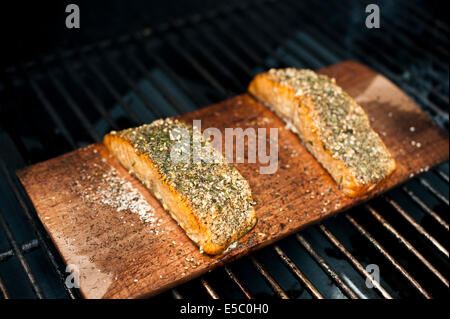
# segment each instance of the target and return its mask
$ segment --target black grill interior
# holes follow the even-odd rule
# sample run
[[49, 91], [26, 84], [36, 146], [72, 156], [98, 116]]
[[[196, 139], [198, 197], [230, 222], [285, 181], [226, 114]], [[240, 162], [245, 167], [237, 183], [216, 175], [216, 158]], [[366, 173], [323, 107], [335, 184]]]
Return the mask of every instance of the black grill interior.
[[[208, 0], [204, 6], [176, 13], [168, 20], [169, 10], [158, 17], [153, 11], [137, 10], [128, 25], [126, 17], [110, 30], [99, 32], [100, 22], [89, 37], [81, 31], [72, 40], [56, 41], [42, 49], [36, 44], [36, 51], [7, 56], [1, 73], [0, 90], [0, 296], [15, 298], [80, 298], [78, 290], [65, 288], [65, 265], [39, 221], [15, 175], [15, 170], [100, 140], [110, 129], [120, 129], [187, 112], [214, 103], [243, 92], [253, 75], [269, 68], [290, 66], [316, 69], [347, 59], [359, 60], [392, 80], [420, 105], [441, 126], [448, 131], [448, 96], [449, 84], [447, 11], [444, 1], [375, 1], [381, 7], [381, 29], [367, 29], [364, 24], [366, 3], [361, 1], [297, 1], [253, 1], [225, 4], [215, 8]], [[444, 298], [448, 293], [448, 220], [449, 162], [429, 170], [387, 194], [299, 233], [154, 298], [252, 298], [270, 297], [293, 298]], [[380, 268], [380, 286], [367, 289], [365, 268], [374, 263]]]

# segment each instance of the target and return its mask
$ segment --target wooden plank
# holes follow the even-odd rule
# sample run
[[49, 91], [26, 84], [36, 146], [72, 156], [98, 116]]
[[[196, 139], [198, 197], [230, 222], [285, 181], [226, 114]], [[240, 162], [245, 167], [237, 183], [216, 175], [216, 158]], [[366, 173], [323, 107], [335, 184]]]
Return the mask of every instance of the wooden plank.
[[[224, 263], [267, 245], [300, 229], [368, 199], [401, 183], [423, 170], [447, 160], [449, 150], [448, 137], [417, 105], [392, 83], [382, 76], [356, 62], [348, 61], [324, 69], [319, 72], [335, 77], [338, 83], [362, 105], [371, 118], [373, 127], [380, 135], [396, 159], [398, 168], [386, 182], [369, 195], [358, 199], [351, 199], [344, 196], [327, 173], [306, 150], [297, 136], [286, 129], [284, 123], [270, 111], [247, 94], [181, 116], [182, 120], [202, 119], [202, 128], [216, 127], [223, 131], [227, 127], [274, 127], [279, 128], [279, 165], [276, 174], [259, 175], [260, 164], [235, 164], [250, 184], [257, 203], [256, 207], [258, 220], [256, 227], [239, 241], [236, 247], [214, 257], [201, 254], [197, 248], [150, 194], [148, 190], [115, 161], [101, 144], [96, 144], [20, 170], [18, 175], [33, 203], [40, 219], [66, 262], [77, 266], [80, 272], [81, 293], [88, 298], [125, 298], [148, 297], [200, 275]], [[110, 187], [103, 180], [103, 176], [112, 166], [118, 171], [118, 178], [130, 183], [154, 210], [153, 217], [157, 220], [145, 224], [137, 214], [113, 207], [100, 199]]]

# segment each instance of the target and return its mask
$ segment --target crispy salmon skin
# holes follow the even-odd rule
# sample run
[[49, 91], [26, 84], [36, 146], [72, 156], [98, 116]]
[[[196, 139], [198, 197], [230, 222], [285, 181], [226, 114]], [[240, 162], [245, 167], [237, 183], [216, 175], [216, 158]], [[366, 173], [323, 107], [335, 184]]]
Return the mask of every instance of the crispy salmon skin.
[[324, 168], [328, 171], [339, 186], [343, 193], [350, 197], [356, 197], [366, 194], [395, 170], [396, 164], [394, 159], [377, 133], [372, 129], [367, 115], [361, 107], [343, 89], [336, 85], [335, 80], [306, 69], [284, 68], [286, 69], [272, 69], [255, 77], [250, 84], [248, 89], [251, 94], [266, 105], [273, 109], [281, 118], [287, 122], [293, 131], [297, 133], [307, 148]]
[[[191, 126], [169, 118], [158, 120], [150, 124], [117, 132], [113, 131], [104, 137], [104, 144], [120, 163], [141, 181], [161, 203], [162, 205], [184, 230], [189, 238], [197, 244], [203, 252], [213, 255], [218, 254], [253, 228], [256, 223], [256, 214], [254, 209], [250, 186], [246, 180], [232, 164], [228, 163], [220, 153], [213, 148], [209, 142], [204, 140], [201, 134], [193, 134], [194, 130]], [[202, 160], [194, 161], [192, 151], [194, 147], [195, 136], [197, 136], [203, 157], [198, 157]], [[188, 157], [182, 158], [183, 150]], [[186, 136], [190, 137], [187, 141]]]

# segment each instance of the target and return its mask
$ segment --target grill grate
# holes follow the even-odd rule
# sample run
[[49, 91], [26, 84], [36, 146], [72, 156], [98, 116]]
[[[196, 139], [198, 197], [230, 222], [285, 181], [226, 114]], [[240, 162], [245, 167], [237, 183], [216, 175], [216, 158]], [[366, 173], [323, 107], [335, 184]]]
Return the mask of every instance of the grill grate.
[[[0, 83], [0, 148], [5, 151], [0, 157], [0, 292], [3, 297], [80, 297], [78, 290], [65, 287], [65, 266], [50, 240], [14, 174], [16, 169], [100, 140], [106, 132], [182, 113], [216, 102], [244, 91], [252, 75], [271, 67], [288, 66], [318, 68], [349, 58], [360, 60], [388, 77], [412, 97], [440, 125], [448, 131], [448, 25], [445, 18], [437, 19], [431, 9], [420, 1], [380, 2], [382, 9], [382, 30], [369, 30], [364, 27], [365, 12], [362, 3], [354, 1], [351, 9], [337, 2], [293, 1], [251, 2], [200, 14], [78, 49], [61, 51], [29, 62], [7, 68]], [[387, 194], [290, 237], [161, 295], [154, 298], [244, 297], [249, 299], [267, 296], [283, 298], [425, 298], [445, 296], [448, 292], [448, 182], [448, 162], [430, 170]], [[380, 282], [372, 280], [366, 267], [375, 263], [380, 269]], [[375, 289], [366, 288], [366, 281], [370, 281]]]

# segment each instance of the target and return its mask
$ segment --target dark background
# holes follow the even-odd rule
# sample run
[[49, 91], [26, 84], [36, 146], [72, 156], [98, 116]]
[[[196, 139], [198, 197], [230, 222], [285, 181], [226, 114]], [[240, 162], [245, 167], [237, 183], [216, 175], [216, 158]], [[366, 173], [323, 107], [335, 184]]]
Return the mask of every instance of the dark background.
[[[29, 59], [40, 53], [51, 52], [62, 47], [67, 48], [75, 47], [149, 27], [158, 25], [167, 21], [214, 9], [224, 4], [231, 5], [241, 3], [255, 3], [259, 0], [229, 0], [225, 1], [209, 0], [191, 0], [187, 1], [167, 0], [160, 1], [138, 0], [127, 1], [121, 0], [98, 0], [94, 1], [82, 0], [73, 1], [52, 0], [48, 1], [1, 1], [0, 7], [1, 39], [2, 44], [1, 53], [4, 57], [0, 62], [0, 66], [5, 66], [12, 63]], [[342, 6], [348, 6], [349, 12], [356, 9], [361, 13], [360, 9], [370, 3], [378, 3], [383, 9], [396, 10], [396, 1], [392, 0], [363, 1], [359, 0], [344, 0]], [[65, 24], [65, 19], [68, 14], [65, 10], [66, 6], [71, 3], [77, 4], [80, 8], [81, 29], [66, 29]], [[429, 1], [419, 1], [435, 16], [448, 18], [449, 1], [427, 0]], [[330, 22], [335, 17], [329, 15]], [[401, 8], [397, 14], [402, 15]], [[363, 18], [363, 14], [358, 15]], [[324, 21], [325, 25], [329, 21]]]
[[[121, 0], [71, 1], [52, 0], [48, 1], [2, 1], [0, 5], [0, 15], [2, 47], [1, 51], [3, 58], [0, 62], [3, 66], [26, 59], [30, 59], [40, 53], [50, 52], [61, 47], [68, 48], [75, 47], [124, 34], [130, 32], [140, 30], [146, 27], [155, 26], [170, 20], [213, 9], [222, 4], [232, 4], [244, 2], [239, 0], [230, 0], [222, 2], [215, 0], [193, 0], [187, 1], [167, 0], [159, 1], [139, 0], [127, 1]], [[68, 14], [65, 10], [66, 6], [71, 3], [76, 4], [80, 7], [80, 29], [66, 29], [65, 20]], [[257, 2], [256, 0], [244, 1], [248, 2]]]

